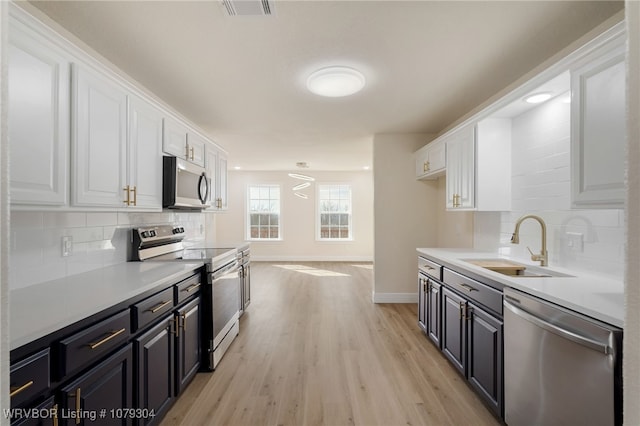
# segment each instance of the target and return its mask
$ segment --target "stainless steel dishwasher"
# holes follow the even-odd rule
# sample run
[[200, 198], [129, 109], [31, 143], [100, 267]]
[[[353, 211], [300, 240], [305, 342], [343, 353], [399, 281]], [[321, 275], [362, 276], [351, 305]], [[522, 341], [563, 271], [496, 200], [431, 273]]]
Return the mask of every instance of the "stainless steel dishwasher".
[[621, 358], [622, 330], [516, 290], [504, 288], [504, 353], [505, 421], [509, 426], [534, 425], [598, 425], [598, 426], [622, 424], [622, 399]]

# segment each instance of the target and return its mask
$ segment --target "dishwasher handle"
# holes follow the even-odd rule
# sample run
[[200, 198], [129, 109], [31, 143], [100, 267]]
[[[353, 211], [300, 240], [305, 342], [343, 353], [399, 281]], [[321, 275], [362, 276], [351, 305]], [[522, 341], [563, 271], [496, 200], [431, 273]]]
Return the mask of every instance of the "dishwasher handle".
[[559, 336], [606, 355], [614, 354], [613, 348], [609, 345], [578, 334], [568, 330], [564, 329], [546, 321], [512, 304], [505, 299], [503, 302], [504, 307], [524, 319], [542, 328]]

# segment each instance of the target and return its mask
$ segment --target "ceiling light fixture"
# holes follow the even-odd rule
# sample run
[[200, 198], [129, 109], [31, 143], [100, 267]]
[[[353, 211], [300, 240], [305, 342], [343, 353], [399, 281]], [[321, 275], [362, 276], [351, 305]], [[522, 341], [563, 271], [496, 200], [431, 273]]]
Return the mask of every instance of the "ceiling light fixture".
[[297, 185], [292, 188], [293, 191], [295, 191], [303, 189], [308, 187], [312, 184], [310, 182], [306, 182]]
[[552, 94], [547, 92], [539, 92], [541, 93], [536, 93], [528, 96], [523, 99], [524, 101], [528, 103], [535, 104], [544, 102], [548, 100], [552, 97]]
[[363, 89], [366, 83], [364, 75], [360, 72], [352, 68], [341, 66], [332, 66], [319, 69], [311, 74], [307, 80], [307, 86], [308, 90], [317, 95], [328, 97], [341, 97], [351, 95], [356, 93]]
[[308, 181], [315, 181], [315, 178], [305, 175], [293, 173], [289, 173], [288, 176], [293, 178]]
[[308, 199], [308, 196], [305, 194], [296, 192], [293, 194], [300, 198], [304, 199]]

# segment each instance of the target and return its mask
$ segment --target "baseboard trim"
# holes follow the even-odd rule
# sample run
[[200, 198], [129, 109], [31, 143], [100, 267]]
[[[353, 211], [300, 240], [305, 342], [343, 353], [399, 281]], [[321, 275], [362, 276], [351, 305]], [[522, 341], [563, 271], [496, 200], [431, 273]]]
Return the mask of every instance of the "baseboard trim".
[[418, 293], [377, 293], [373, 292], [373, 303], [418, 303]]
[[252, 252], [251, 257], [251, 261], [278, 262], [373, 262], [373, 257], [369, 256], [272, 256], [266, 255], [268, 256], [254, 255]]

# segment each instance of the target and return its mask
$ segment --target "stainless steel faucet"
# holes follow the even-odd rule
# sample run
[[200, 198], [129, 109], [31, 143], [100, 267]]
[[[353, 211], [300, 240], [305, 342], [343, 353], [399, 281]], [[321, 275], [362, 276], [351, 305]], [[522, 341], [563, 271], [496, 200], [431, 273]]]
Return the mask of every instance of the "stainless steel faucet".
[[511, 243], [515, 244], [519, 244], [519, 229], [522, 222], [527, 219], [534, 219], [540, 223], [541, 227], [541, 254], [534, 254], [528, 246], [527, 248], [531, 255], [531, 259], [534, 261], [541, 261], [540, 266], [548, 266], [548, 254], [546, 246], [546, 225], [544, 221], [541, 217], [534, 215], [529, 214], [521, 217], [516, 221], [515, 229], [512, 235]]

